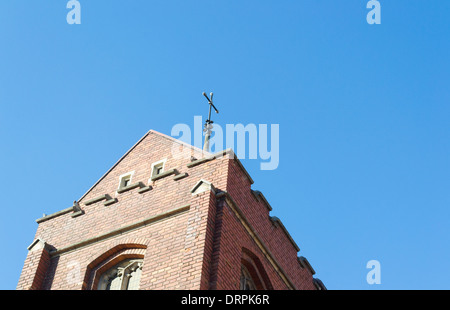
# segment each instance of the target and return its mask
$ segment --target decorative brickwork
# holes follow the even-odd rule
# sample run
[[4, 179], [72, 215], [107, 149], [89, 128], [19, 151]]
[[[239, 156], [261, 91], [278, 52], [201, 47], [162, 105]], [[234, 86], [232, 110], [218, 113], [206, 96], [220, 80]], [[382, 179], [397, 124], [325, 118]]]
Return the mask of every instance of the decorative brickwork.
[[[93, 186], [77, 202], [76, 217], [70, 208], [37, 220], [36, 241], [30, 246], [17, 289], [74, 289], [96, 289], [102, 273], [123, 262], [139, 260], [140, 289], [240, 289], [242, 270], [254, 278], [254, 286], [269, 289], [325, 289], [324, 285], [319, 281], [313, 279], [312, 267], [305, 268], [305, 259], [298, 260], [298, 247], [278, 218], [269, 215], [272, 208], [261, 193], [250, 189], [253, 181], [230, 149], [219, 154], [231, 154], [231, 158], [205, 153], [189, 145], [190, 155], [181, 159], [171, 155], [174, 147], [186, 148], [186, 144], [154, 131], [150, 131], [135, 145]], [[151, 164], [165, 159], [165, 173], [151, 179]], [[134, 171], [132, 184], [117, 191], [120, 176], [130, 171]]]

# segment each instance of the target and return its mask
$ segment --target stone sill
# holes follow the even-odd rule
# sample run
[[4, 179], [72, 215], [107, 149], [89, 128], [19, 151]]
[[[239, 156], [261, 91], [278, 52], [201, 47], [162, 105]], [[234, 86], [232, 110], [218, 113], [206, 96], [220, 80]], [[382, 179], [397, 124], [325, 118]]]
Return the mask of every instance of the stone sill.
[[86, 205], [90, 205], [103, 200], [108, 200], [112, 198], [107, 194], [104, 194], [104, 195], [94, 198], [83, 203]]
[[142, 182], [138, 182], [133, 184], [132, 184], [128, 186], [124, 187], [118, 189], [117, 192], [119, 194], [123, 193], [136, 188], [139, 187], [141, 188], [145, 186]]
[[173, 180], [177, 181], [184, 178], [188, 176], [188, 174], [186, 173], [182, 173], [184, 174], [179, 174], [174, 176], [173, 179]]
[[153, 181], [151, 182], [164, 178], [173, 174], [177, 175], [178, 173], [179, 172], [175, 169], [171, 169], [158, 175], [151, 178], [150, 181]]

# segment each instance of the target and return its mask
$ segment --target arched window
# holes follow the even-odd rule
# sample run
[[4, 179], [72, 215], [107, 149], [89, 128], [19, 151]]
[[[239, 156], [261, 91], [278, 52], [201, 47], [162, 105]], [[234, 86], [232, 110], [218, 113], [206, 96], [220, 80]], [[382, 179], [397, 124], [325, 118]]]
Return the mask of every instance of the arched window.
[[245, 248], [242, 249], [241, 264], [241, 271], [240, 286], [240, 290], [273, 290], [270, 279], [265, 271], [260, 259], [253, 253], [249, 250]]
[[97, 290], [138, 290], [139, 288], [140, 279], [142, 268], [143, 259], [126, 259], [109, 269], [101, 275], [98, 283]]
[[252, 278], [249, 271], [248, 271], [246, 267], [242, 265], [241, 268], [240, 291], [241, 290], [256, 290], [256, 287]]

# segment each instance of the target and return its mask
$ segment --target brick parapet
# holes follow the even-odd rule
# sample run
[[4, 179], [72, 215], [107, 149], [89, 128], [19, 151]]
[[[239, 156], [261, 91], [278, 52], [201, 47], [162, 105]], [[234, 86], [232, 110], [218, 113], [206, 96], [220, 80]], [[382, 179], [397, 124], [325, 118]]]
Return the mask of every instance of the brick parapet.
[[[283, 228], [270, 218], [270, 207], [263, 197], [250, 189], [253, 181], [237, 159], [222, 157], [217, 158], [158, 133], [150, 131], [93, 186], [77, 202], [76, 208], [68, 208], [39, 220], [36, 236], [48, 242], [45, 249], [28, 253], [17, 289], [95, 289], [95, 276], [110, 264], [126, 257], [143, 257], [143, 266], [140, 284], [140, 289], [239, 289], [240, 265], [244, 257], [253, 257], [258, 263], [253, 262], [248, 266], [261, 266], [267, 274], [267, 287], [275, 289], [315, 289], [311, 273], [298, 263], [296, 245]], [[171, 172], [152, 179], [151, 164], [165, 159], [164, 171]], [[120, 176], [132, 172], [131, 187], [118, 191]], [[189, 156], [180, 158], [173, 155], [173, 149], [187, 148]], [[205, 184], [197, 188], [202, 190], [209, 185], [209, 190], [197, 192], [196, 186], [202, 179]]]

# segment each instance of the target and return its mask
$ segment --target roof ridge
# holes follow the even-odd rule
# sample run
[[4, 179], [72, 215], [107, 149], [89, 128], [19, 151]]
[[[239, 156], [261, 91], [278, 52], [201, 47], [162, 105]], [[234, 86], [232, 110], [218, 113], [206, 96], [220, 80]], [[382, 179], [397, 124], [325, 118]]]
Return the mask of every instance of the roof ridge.
[[176, 142], [194, 149], [199, 152], [203, 153], [208, 156], [212, 155], [214, 154], [207, 151], [202, 150], [202, 149], [190, 144], [180, 140], [173, 137], [151, 129], [148, 133], [153, 133], [165, 138], [174, 142]]
[[82, 200], [94, 187], [100, 183], [100, 181], [104, 179], [120, 162], [141, 142], [150, 134], [151, 130], [148, 130], [146, 134], [137, 141], [125, 154], [120, 157], [120, 158], [111, 168], [107, 170], [107, 172], [102, 175], [82, 196], [77, 200], [78, 202]]
[[202, 153], [203, 154], [207, 156], [211, 156], [213, 154], [212, 153], [204, 151], [200, 149], [199, 148], [177, 139], [159, 132], [155, 130], [151, 129], [141, 138], [122, 156], [120, 158], [110, 169], [99, 178], [97, 182], [96, 182], [76, 201], [81, 201], [87, 194], [91, 192], [92, 189], [100, 183], [117, 165], [136, 147], [150, 134], [156, 134], [161, 137], [171, 141], [174, 142], [181, 144]]

